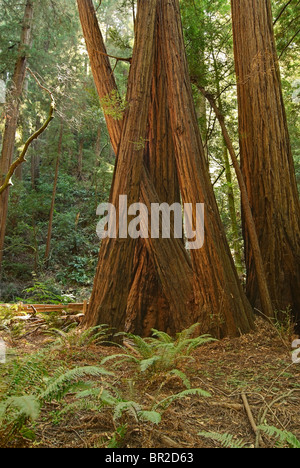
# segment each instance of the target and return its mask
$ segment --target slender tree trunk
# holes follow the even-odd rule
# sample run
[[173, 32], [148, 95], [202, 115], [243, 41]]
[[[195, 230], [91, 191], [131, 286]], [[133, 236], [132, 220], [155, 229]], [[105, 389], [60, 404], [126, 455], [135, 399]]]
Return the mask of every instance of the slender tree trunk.
[[[78, 9], [84, 37], [91, 64], [91, 68], [98, 94], [101, 99], [111, 95], [112, 91], [117, 91], [116, 83], [107, 54], [103, 38], [99, 26], [97, 18], [92, 0], [77, 0]], [[117, 153], [120, 141], [120, 137], [122, 129], [122, 120], [116, 120], [112, 117], [106, 114], [105, 117], [107, 126], [115, 154]]]
[[78, 180], [81, 181], [83, 180], [83, 158], [84, 142], [84, 138], [82, 137], [79, 142], [78, 162], [78, 166], [77, 175]]
[[258, 239], [255, 225], [247, 192], [247, 190], [243, 175], [230, 137], [225, 124], [225, 118], [217, 106], [213, 97], [202, 88], [200, 86], [199, 88], [210, 103], [217, 117], [221, 127], [224, 140], [229, 151], [238, 180], [241, 193], [241, 200], [245, 218], [245, 223], [251, 244], [256, 270], [257, 281], [262, 307], [262, 311], [265, 316], [269, 317], [273, 317], [273, 311], [271, 299], [266, 278], [262, 255]]
[[248, 332], [253, 325], [252, 310], [244, 294], [240, 284], [223, 228], [205, 160], [205, 156], [200, 134], [194, 105], [184, 44], [179, 5], [179, 0], [171, 0], [167, 2], [160, 0], [160, 23], [163, 39], [164, 62], [168, 64], [167, 69], [167, 75], [168, 95], [177, 164], [177, 170], [179, 177], [183, 202], [193, 204], [204, 203], [206, 212], [205, 217], [205, 242], [203, 248], [192, 251], [192, 258], [195, 275], [195, 287], [201, 313], [196, 318], [202, 322], [202, 329], [212, 330], [223, 335], [237, 335], [241, 332]]
[[[237, 219], [235, 198], [234, 196], [232, 176], [230, 162], [228, 154], [228, 150], [226, 140], [223, 135], [223, 160], [225, 168], [225, 174], [227, 186], [227, 193], [228, 205], [231, 227], [232, 232], [233, 236], [233, 246], [235, 262], [239, 276], [243, 273], [242, 257], [240, 248], [238, 240], [239, 236], [239, 229]], [[218, 108], [222, 116], [223, 114], [223, 106], [221, 97], [220, 80], [219, 72], [216, 60], [213, 53], [214, 68], [216, 76], [216, 89], [218, 97]], [[206, 99], [205, 94], [201, 90], [199, 90], [205, 101]], [[220, 117], [216, 114], [217, 118]]]
[[98, 125], [97, 136], [95, 145], [96, 161], [97, 161], [101, 154], [101, 141], [102, 129], [101, 124]]
[[63, 131], [63, 121], [61, 121], [59, 136], [57, 158], [55, 168], [55, 173], [53, 187], [52, 197], [49, 218], [48, 231], [46, 244], [46, 248], [45, 257], [46, 265], [48, 265], [49, 261], [51, 244], [53, 224], [54, 211], [58, 179], [59, 173], [59, 169], [60, 161], [62, 153]]
[[[33, 0], [27, 0], [23, 21], [21, 38], [20, 43], [18, 57], [15, 67], [10, 94], [6, 119], [6, 124], [4, 132], [0, 162], [0, 184], [1, 186], [7, 173], [13, 161], [15, 138], [18, 123], [20, 103], [20, 99], [22, 94], [26, 72], [28, 49], [31, 43], [31, 39], [33, 16]], [[0, 272], [2, 263], [4, 243], [6, 227], [9, 195], [9, 190], [6, 190], [0, 197]]]
[[243, 274], [243, 269], [241, 251], [239, 243], [239, 228], [237, 220], [236, 206], [233, 188], [233, 184], [230, 161], [228, 155], [228, 151], [225, 140], [223, 144], [224, 144], [223, 153], [223, 159], [225, 167], [225, 172], [227, 188], [227, 193], [228, 205], [231, 227], [233, 238], [233, 247], [235, 262], [239, 275]]
[[[232, 0], [232, 10], [234, 46], [238, 91], [241, 164], [257, 232], [270, 294], [274, 309], [283, 310], [290, 306], [296, 317], [300, 320], [300, 207], [282, 92], [280, 75], [273, 31], [271, 5], [270, 0]], [[244, 232], [246, 251], [247, 283], [247, 292], [253, 306], [261, 307], [257, 284], [257, 276], [255, 270], [254, 255], [244, 218]]]
[[[39, 152], [40, 140], [35, 140], [32, 145], [31, 162], [31, 186], [34, 190], [36, 189], [36, 185], [40, 175], [40, 156]], [[39, 116], [37, 116], [36, 121], [36, 129], [39, 129], [41, 126], [41, 121]]]

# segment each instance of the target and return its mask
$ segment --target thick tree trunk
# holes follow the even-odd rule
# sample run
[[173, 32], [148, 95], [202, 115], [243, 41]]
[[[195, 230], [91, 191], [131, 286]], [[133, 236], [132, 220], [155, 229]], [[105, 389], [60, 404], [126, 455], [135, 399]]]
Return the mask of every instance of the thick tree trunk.
[[167, 2], [160, 0], [160, 22], [163, 39], [164, 62], [168, 64], [167, 73], [168, 95], [178, 172], [183, 202], [192, 204], [205, 203], [205, 242], [203, 248], [192, 251], [192, 258], [195, 275], [195, 286], [200, 312], [197, 317], [202, 323], [202, 329], [232, 336], [240, 333], [249, 331], [253, 325], [252, 311], [241, 287], [225, 235], [206, 164], [204, 151], [199, 130], [193, 99], [184, 44], [179, 5], [179, 0], [171, 0]]
[[[218, 212], [206, 165], [189, 82], [178, 4], [171, 2], [165, 6], [160, 0], [145, 2], [140, 1], [136, 26], [137, 34], [130, 76], [127, 100], [129, 107], [126, 112], [120, 146], [117, 138], [122, 129], [122, 122], [107, 119], [111, 140], [117, 151], [117, 160], [110, 200], [118, 210], [118, 195], [129, 194], [129, 204], [138, 200], [140, 195], [149, 210], [151, 203], [159, 203], [171, 186], [175, 200], [178, 195], [178, 186], [172, 179], [175, 172], [167, 173], [175, 161], [161, 156], [165, 154], [161, 145], [169, 141], [168, 137], [159, 141], [165, 127], [169, 131], [167, 103], [170, 109], [170, 119], [173, 141], [175, 145], [177, 171], [179, 175], [183, 199], [188, 203], [205, 203], [209, 213], [209, 241], [205, 256], [193, 253], [195, 276], [181, 239], [145, 239], [148, 253], [155, 266], [162, 291], [172, 311], [172, 321], [160, 299], [162, 296], [158, 293], [153, 304], [154, 309], [161, 308], [161, 316], [153, 315], [150, 307], [147, 314], [140, 314], [141, 307], [136, 315], [127, 315], [128, 298], [137, 304], [142, 303], [137, 286], [131, 284], [132, 275], [141, 287], [145, 286], [146, 270], [152, 286], [147, 283], [145, 299], [149, 302], [146, 296], [153, 297], [155, 286], [155, 279], [149, 266], [149, 259], [142, 245], [129, 239], [107, 239], [103, 241], [89, 310], [85, 322], [86, 327], [106, 322], [118, 330], [130, 329], [131, 325], [144, 319], [144, 325], [139, 328], [148, 333], [153, 324], [175, 332], [201, 319], [203, 324], [203, 331], [234, 335], [249, 331], [253, 325], [251, 308], [240, 286]], [[92, 64], [100, 98], [105, 88], [100, 83], [108, 83], [112, 74], [108, 67], [98, 66], [104, 75], [99, 75], [93, 59]], [[160, 82], [162, 76], [157, 73], [153, 79], [153, 62], [167, 68], [166, 78]], [[90, 0], [78, 0], [78, 6], [91, 12]], [[129, 142], [137, 142], [143, 139], [146, 148], [132, 148]], [[153, 15], [152, 33], [146, 20], [150, 11]], [[183, 119], [188, 129], [181, 139]], [[151, 177], [156, 178], [160, 188], [159, 195]], [[96, 44], [87, 39], [88, 48], [96, 49]], [[159, 4], [158, 17], [153, 9], [155, 3]], [[170, 15], [161, 10], [166, 6], [172, 10]], [[152, 56], [152, 71], [146, 58]], [[159, 81], [167, 97], [167, 102], [159, 87]], [[165, 148], [168, 153], [171, 146], [170, 141]], [[96, 22], [89, 19], [89, 23], [96, 27]], [[156, 47], [153, 35], [158, 39]], [[133, 251], [137, 260], [133, 263]], [[161, 118], [163, 126], [157, 125]], [[101, 48], [101, 57], [106, 57]], [[134, 287], [130, 298], [130, 287]], [[205, 194], [199, 197], [199, 190]], [[173, 99], [179, 100], [174, 106]], [[113, 90], [108, 88], [106, 95]]]
[[[137, 242], [134, 267], [135, 274], [128, 300], [126, 330], [144, 335], [148, 335], [153, 326], [168, 322], [167, 328], [179, 331], [183, 328], [187, 315], [185, 310], [190, 307], [193, 296], [192, 271], [190, 263], [182, 242], [166, 239], [163, 243], [158, 240], [149, 239], [146, 243], [143, 239]], [[170, 129], [165, 92], [165, 72], [163, 67], [156, 66], [152, 84], [152, 89], [149, 122], [148, 127], [152, 122], [156, 123], [147, 136], [148, 141], [144, 152], [144, 160], [145, 166], [142, 171], [141, 200], [146, 205], [150, 213], [151, 203], [161, 203], [154, 184], [158, 187], [163, 201], [179, 201], [179, 192], [177, 176], [174, 172], [174, 165], [173, 144], [170, 135]], [[77, 0], [80, 16], [90, 58], [93, 73], [100, 99], [105, 97], [117, 89], [95, 13], [91, 0]], [[106, 121], [114, 152], [118, 153], [123, 121], [112, 119], [106, 115]], [[95, 290], [98, 283], [98, 274], [96, 274], [95, 283]], [[155, 83], [160, 83], [159, 91], [155, 89]], [[89, 320], [89, 325], [96, 324], [96, 317], [93, 322]], [[148, 253], [142, 248], [141, 243], [147, 247]], [[97, 303], [97, 294], [92, 296]], [[155, 62], [159, 60], [156, 53]], [[170, 306], [174, 313], [170, 314]], [[94, 51], [100, 51], [97, 56]], [[155, 265], [156, 275], [153, 270]]]
[[[156, 32], [155, 63], [151, 95], [151, 103], [148, 121], [148, 140], [144, 154], [144, 164], [148, 171], [149, 178], [152, 182], [161, 203], [180, 203], [180, 193], [174, 154], [174, 148], [168, 108], [166, 85], [166, 73], [159, 49], [159, 38]], [[169, 294], [170, 289], [169, 284], [166, 293], [169, 300], [167, 300], [157, 271], [151, 246], [141, 240], [138, 245], [135, 257], [136, 276], [133, 282], [128, 300], [127, 308], [126, 331], [133, 331], [144, 336], [151, 335], [151, 328], [162, 329], [174, 334], [178, 328], [182, 328], [182, 317], [175, 319], [178, 302], [174, 303], [174, 295]], [[164, 257], [169, 258], [168, 252], [164, 252]], [[180, 287], [180, 281], [176, 288]], [[148, 211], [152, 208], [148, 206]]]
[[[139, 19], [136, 34], [136, 41], [139, 45], [134, 52], [130, 73], [127, 96], [128, 108], [125, 113], [122, 134], [118, 152], [113, 186], [111, 192], [110, 201], [119, 213], [119, 195], [128, 195], [128, 207], [140, 200], [140, 188], [143, 165], [144, 151], [144, 145], [147, 139], [147, 133], [148, 117], [151, 97], [149, 92], [151, 88], [154, 62], [155, 41], [156, 7], [157, 0], [147, 2], [143, 8], [139, 8]], [[130, 237], [126, 238], [117, 237], [104, 239], [101, 246], [98, 267], [89, 309], [86, 319], [87, 326], [97, 323], [106, 323], [118, 330], [124, 330], [125, 326], [128, 297], [133, 278], [133, 258], [137, 242]], [[117, 225], [117, 233], [119, 230], [119, 219]]]
[[[257, 232], [270, 294], [274, 309], [283, 310], [290, 306], [293, 310], [296, 317], [300, 318], [300, 208], [282, 93], [280, 75], [273, 31], [271, 5], [269, 0], [232, 0], [232, 12], [236, 71], [238, 83], [239, 121], [241, 164]], [[253, 251], [247, 230], [244, 225], [246, 252], [247, 280], [247, 292], [253, 306], [260, 307]]]
[[[18, 58], [16, 64], [12, 81], [12, 85], [6, 118], [6, 124], [4, 132], [0, 162], [0, 186], [1, 186], [10, 167], [13, 161], [15, 138], [19, 117], [20, 99], [22, 94], [26, 72], [27, 58], [28, 51], [27, 50], [31, 43], [31, 39], [33, 16], [33, 0], [27, 0], [24, 16]], [[6, 190], [0, 197], [0, 271], [2, 263], [6, 226], [9, 195], [9, 190]]]

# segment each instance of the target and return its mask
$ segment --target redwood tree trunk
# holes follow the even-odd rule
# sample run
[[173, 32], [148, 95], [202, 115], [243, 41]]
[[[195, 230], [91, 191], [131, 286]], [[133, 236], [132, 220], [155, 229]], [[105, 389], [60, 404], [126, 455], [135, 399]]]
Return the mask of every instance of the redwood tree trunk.
[[203, 330], [211, 331], [216, 334], [233, 336], [250, 330], [253, 324], [252, 311], [240, 284], [223, 228], [209, 175], [194, 106], [191, 86], [185, 50], [180, 13], [179, 0], [171, 0], [167, 2], [160, 0], [160, 21], [163, 39], [162, 43], [164, 62], [168, 64], [167, 69], [167, 75], [168, 95], [178, 172], [183, 202], [196, 204], [205, 203], [205, 242], [203, 248], [191, 251], [195, 277], [195, 292], [199, 305], [199, 309], [196, 313], [195, 320], [201, 321]]
[[[241, 164], [256, 227], [270, 294], [274, 309], [283, 310], [290, 306], [293, 310], [296, 317], [300, 318], [300, 207], [282, 92], [280, 75], [273, 31], [271, 5], [269, 0], [232, 0], [232, 12], [236, 71], [238, 83], [239, 123], [241, 158]], [[247, 230], [244, 225], [244, 233], [246, 249], [247, 283], [247, 292], [253, 306], [260, 307], [253, 254]]]
[[[138, 200], [140, 196], [149, 209], [151, 202], [158, 202], [167, 194], [161, 193], [164, 189], [168, 191], [171, 183], [174, 197], [178, 196], [176, 184], [173, 180], [174, 171], [169, 174], [167, 168], [174, 167], [174, 160], [160, 157], [164, 154], [160, 137], [163, 133], [156, 120], [161, 116], [163, 125], [168, 130], [167, 123], [169, 119], [176, 156], [176, 168], [179, 175], [182, 197], [187, 203], [205, 202], [208, 214], [209, 240], [204, 254], [193, 252], [194, 278], [190, 262], [181, 239], [146, 239], [145, 243], [154, 263], [164, 295], [172, 309], [173, 328], [177, 331], [201, 319], [204, 331], [233, 335], [249, 331], [253, 325], [251, 308], [240, 286], [222, 226], [207, 169], [193, 102], [185, 54], [178, 2], [165, 4], [161, 0], [139, 1], [136, 25], [137, 32], [130, 76], [127, 100], [129, 106], [125, 115], [120, 146], [117, 136], [122, 131], [122, 122], [107, 120], [112, 142], [117, 150], [117, 160], [110, 200], [118, 210], [118, 195], [126, 193], [129, 197], [129, 204]], [[85, 322], [86, 327], [106, 322], [118, 330], [124, 330], [131, 282], [134, 273], [145, 279], [143, 268], [149, 262], [142, 247], [140, 251], [132, 239], [110, 239], [103, 241], [90, 305]], [[88, 38], [87, 42], [100, 98], [112, 75], [108, 67], [96, 66], [92, 51], [99, 47]], [[90, 12], [92, 6], [90, 0], [77, 0], [79, 8]], [[133, 150], [130, 143], [138, 141], [145, 140], [145, 148]], [[160, 189], [158, 193], [151, 177], [156, 178]], [[161, 328], [169, 325], [171, 320], [162, 320]], [[159, 301], [160, 294], [156, 294], [157, 304], [164, 310]], [[148, 316], [147, 324], [153, 322], [150, 311]], [[160, 82], [163, 72], [166, 66], [166, 77]], [[133, 252], [140, 259], [133, 263]], [[161, 92], [159, 83], [163, 83], [162, 87], [167, 96]], [[153, 61], [157, 75], [153, 78]], [[90, 18], [87, 23], [95, 25], [95, 21]], [[167, 145], [167, 153], [172, 145], [170, 141]], [[162, 70], [162, 75], [157, 74], [157, 68]], [[87, 21], [84, 13], [80, 20]], [[146, 283], [139, 280], [139, 284], [143, 287]], [[152, 65], [147, 61], [151, 55]], [[151, 25], [146, 19], [151, 17]], [[100, 68], [103, 73], [101, 81]], [[154, 34], [158, 42], [154, 42]]]
[[[22, 94], [26, 72], [27, 60], [27, 52], [26, 48], [30, 46], [31, 42], [31, 38], [33, 15], [33, 0], [27, 0], [23, 21], [21, 38], [20, 43], [18, 57], [16, 64], [12, 81], [11, 94], [8, 104], [6, 119], [6, 124], [4, 132], [0, 160], [0, 186], [1, 186], [10, 167], [13, 161], [15, 138], [19, 117], [20, 99]], [[9, 190], [6, 190], [0, 197], [0, 271], [2, 263], [6, 226], [9, 195]]]
[[[110, 201], [119, 212], [119, 195], [128, 195], [128, 207], [140, 199], [140, 188], [143, 165], [144, 149], [138, 142], [147, 142], [147, 128], [150, 103], [150, 92], [152, 81], [154, 61], [154, 51], [156, 15], [156, 6], [157, 0], [146, 2], [144, 7], [139, 9], [139, 17], [136, 35], [136, 41], [139, 45], [134, 52], [130, 73], [127, 96], [128, 108], [125, 113], [120, 145], [118, 149], [116, 166]], [[90, 304], [89, 311], [86, 317], [87, 326], [97, 323], [107, 323], [117, 330], [124, 330], [126, 318], [127, 303], [133, 276], [133, 259], [137, 241], [129, 237], [124, 239], [117, 236], [117, 239], [108, 238], [102, 241], [97, 272]], [[119, 229], [119, 222], [117, 222], [117, 233]]]
[[[160, 40], [156, 32], [155, 57], [155, 65], [152, 85], [150, 110], [148, 120], [148, 140], [144, 154], [144, 164], [148, 171], [149, 178], [152, 182], [160, 202], [169, 204], [180, 203], [180, 191], [176, 168], [176, 163], [174, 155], [174, 149], [167, 98], [166, 72], [159, 47]], [[145, 241], [141, 239], [137, 248], [135, 259], [135, 276], [128, 299], [126, 323], [126, 330], [145, 336], [151, 335], [151, 328], [162, 329], [173, 335], [182, 325], [182, 317], [175, 319], [178, 302], [174, 305], [174, 295], [169, 296], [170, 286], [166, 292], [169, 302], [166, 297], [156, 269], [155, 256]], [[177, 288], [182, 288], [179, 282]], [[152, 202], [156, 201], [151, 197]], [[166, 258], [169, 258], [168, 252]]]
[[[134, 266], [134, 278], [128, 300], [126, 324], [126, 330], [145, 335], [149, 334], [153, 326], [160, 328], [164, 324], [166, 330], [182, 330], [187, 317], [186, 310], [190, 308], [193, 295], [192, 272], [190, 263], [182, 242], [172, 239], [161, 242], [149, 239], [146, 243], [144, 240], [137, 242]], [[175, 172], [173, 145], [166, 99], [165, 86], [166, 75], [163, 66], [156, 66], [161, 62], [156, 51], [155, 72], [153, 76], [150, 111], [149, 116], [147, 142], [144, 152], [144, 163], [141, 188], [141, 198], [150, 212], [151, 202], [160, 203], [161, 201], [156, 191], [157, 186], [163, 201], [175, 202], [179, 200], [178, 178]], [[110, 94], [117, 89], [97, 20], [94, 8], [91, 0], [77, 0], [80, 17], [89, 55], [93, 73], [100, 99]], [[115, 120], [106, 115], [106, 121], [114, 152], [118, 154], [123, 122], [119, 120]], [[89, 325], [96, 324], [98, 319], [94, 317], [94, 322], [88, 321]], [[98, 277], [98, 272], [95, 279], [95, 289], [97, 289]], [[94, 302], [98, 301], [97, 294], [93, 294]], [[155, 86], [160, 83], [158, 90]], [[149, 250], [146, 254], [145, 247]]]

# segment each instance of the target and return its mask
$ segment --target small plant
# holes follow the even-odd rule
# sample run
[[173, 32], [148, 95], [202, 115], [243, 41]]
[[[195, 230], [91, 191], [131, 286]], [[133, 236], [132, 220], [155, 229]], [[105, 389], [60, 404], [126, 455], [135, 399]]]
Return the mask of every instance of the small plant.
[[145, 148], [147, 142], [149, 142], [149, 140], [145, 139], [142, 137], [140, 137], [138, 141], [130, 142], [131, 143], [134, 145], [135, 149], [135, 150], [139, 151]]
[[26, 303], [44, 303], [57, 305], [58, 304], [66, 304], [74, 302], [74, 298], [71, 298], [70, 295], [63, 295], [57, 292], [56, 288], [52, 285], [46, 282], [45, 283], [38, 281], [30, 288], [25, 289], [24, 292], [26, 295]]
[[47, 333], [57, 338], [54, 344], [55, 348], [65, 347], [70, 348], [84, 348], [88, 347], [92, 344], [97, 345], [104, 344], [108, 343], [109, 336], [111, 336], [111, 329], [106, 325], [101, 325], [87, 329], [82, 331], [77, 328], [77, 324], [71, 324], [66, 331], [60, 329], [54, 328], [50, 328]]
[[[300, 448], [300, 442], [295, 435], [290, 432], [281, 430], [275, 427], [271, 426], [262, 426], [264, 425], [258, 427], [258, 429], [266, 434], [271, 437], [278, 439], [277, 447], [282, 448], [287, 445], [290, 448]], [[220, 443], [223, 448], [234, 448], [236, 449], [247, 448], [247, 444], [243, 441], [234, 437], [233, 435], [225, 433], [226, 434], [221, 434], [210, 432], [200, 432], [198, 435], [205, 438], [213, 440]]]
[[101, 99], [101, 103], [104, 113], [109, 116], [116, 120], [122, 120], [124, 112], [126, 109], [128, 105], [128, 103], [124, 100], [122, 98], [116, 90], [114, 90], [109, 94]]
[[203, 431], [198, 434], [200, 436], [204, 438], [213, 440], [220, 443], [220, 444], [223, 448], [238, 449], [246, 448], [246, 444], [242, 441], [241, 440], [237, 440], [233, 435], [225, 433], [226, 434], [220, 434], [212, 432], [207, 432]]
[[286, 342], [288, 348], [290, 345], [291, 339], [295, 332], [295, 322], [292, 311], [289, 306], [286, 310], [280, 311], [275, 311], [275, 316], [273, 320], [274, 325], [282, 340]]
[[144, 339], [138, 336], [130, 334], [125, 334], [125, 338], [133, 342], [133, 346], [129, 345], [128, 349], [124, 348], [125, 353], [110, 356], [102, 361], [103, 364], [112, 359], [116, 360], [117, 365], [121, 364], [124, 360], [135, 363], [139, 371], [143, 373], [147, 372], [151, 374], [167, 373], [171, 376], [179, 377], [188, 389], [189, 387], [189, 380], [185, 374], [178, 367], [180, 363], [193, 359], [191, 355], [194, 350], [202, 345], [216, 340], [209, 335], [193, 337], [199, 325], [200, 324], [196, 324], [191, 327], [176, 335], [175, 339], [166, 333], [153, 329], [153, 337]]
[[300, 448], [300, 442], [293, 433], [286, 431], [284, 431], [272, 426], [265, 426], [263, 425], [258, 428], [260, 430], [269, 436], [278, 439], [278, 447], [280, 448], [286, 445], [290, 448]]
[[2, 385], [1, 390], [0, 417], [0, 445], [2, 440], [5, 444], [18, 438], [34, 438], [33, 424], [38, 420], [42, 409], [46, 404], [52, 401], [61, 402], [69, 392], [78, 392], [92, 385], [86, 381], [86, 377], [102, 378], [104, 376], [111, 376], [112, 373], [100, 367], [94, 366], [76, 367], [72, 369], [68, 369], [64, 366], [60, 366], [53, 372], [54, 363], [51, 354], [51, 348], [48, 347], [42, 351], [31, 356], [27, 359], [13, 362], [10, 366], [9, 373], [9, 381]]

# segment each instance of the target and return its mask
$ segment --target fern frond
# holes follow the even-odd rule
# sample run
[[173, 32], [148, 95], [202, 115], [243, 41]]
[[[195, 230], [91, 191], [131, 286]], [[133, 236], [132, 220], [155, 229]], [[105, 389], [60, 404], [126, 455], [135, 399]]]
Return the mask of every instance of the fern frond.
[[151, 367], [153, 368], [157, 362], [161, 361], [161, 357], [159, 356], [154, 356], [148, 359], [145, 359], [140, 362], [140, 368], [141, 372], [145, 372], [147, 370]]
[[234, 440], [234, 436], [226, 433], [225, 434], [221, 434], [210, 432], [199, 432], [198, 435], [205, 438], [214, 440], [215, 441], [220, 443], [223, 448], [242, 449], [243, 447], [244, 449], [246, 444], [241, 440]]
[[33, 421], [37, 420], [39, 416], [40, 412], [40, 405], [38, 400], [35, 395], [24, 395], [26, 396], [15, 397], [17, 396], [7, 398], [0, 406], [0, 421], [4, 420], [8, 412], [11, 410], [18, 411], [14, 417], [15, 421], [22, 418], [29, 419]]
[[114, 374], [102, 368], [91, 366], [87, 367], [75, 368], [68, 371], [56, 378], [49, 380], [46, 390], [41, 393], [40, 398], [43, 400], [48, 401], [54, 398], [60, 400], [65, 393], [66, 389], [70, 388], [76, 380], [89, 376], [98, 377], [103, 375], [108, 376], [114, 375]]
[[151, 358], [153, 355], [153, 348], [150, 343], [147, 343], [146, 339], [141, 338], [141, 337], [136, 335], [128, 334], [127, 336], [134, 342], [136, 351], [145, 359]]
[[207, 398], [212, 396], [211, 395], [210, 393], [198, 388], [193, 388], [195, 389], [188, 389], [184, 391], [166, 398], [161, 401], [152, 408], [155, 410], [161, 406], [165, 409], [169, 407], [174, 401], [191, 396], [195, 396], [196, 395]]
[[189, 328], [184, 330], [180, 333], [177, 334], [176, 342], [177, 341], [179, 342], [184, 341], [192, 336], [200, 325], [199, 323], [195, 323], [190, 327]]
[[170, 373], [171, 375], [175, 375], [175, 376], [180, 378], [187, 389], [191, 389], [191, 386], [190, 381], [185, 373], [177, 369], [173, 369]]
[[132, 413], [136, 420], [138, 420], [138, 415], [141, 410], [141, 408], [139, 404], [134, 401], [123, 401], [118, 403], [115, 407], [114, 416], [114, 420], [118, 419], [122, 416], [124, 412], [128, 412]]
[[161, 342], [166, 343], [172, 343], [174, 341], [172, 337], [166, 333], [164, 332], [159, 331], [155, 329], [150, 330], [152, 331], [153, 336], [160, 340]]
[[268, 426], [262, 425], [257, 428], [264, 432], [269, 436], [277, 438], [282, 443], [286, 443], [292, 448], [300, 448], [300, 442], [293, 433], [286, 431], [284, 431], [272, 426]]
[[150, 422], [157, 425], [160, 424], [161, 420], [161, 414], [155, 411], [140, 411], [139, 410], [138, 415], [139, 420], [144, 421]]

